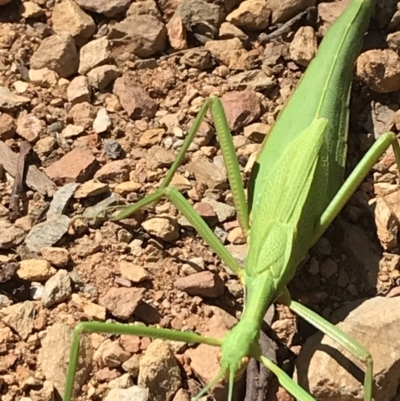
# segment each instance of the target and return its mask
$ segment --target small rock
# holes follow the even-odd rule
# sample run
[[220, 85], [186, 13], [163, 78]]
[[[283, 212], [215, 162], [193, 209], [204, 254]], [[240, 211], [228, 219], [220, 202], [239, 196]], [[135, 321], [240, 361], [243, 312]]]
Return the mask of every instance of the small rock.
[[65, 32], [67, 32], [73, 36], [78, 46], [81, 46], [89, 40], [96, 31], [96, 26], [92, 17], [87, 14], [72, 0], [66, 0], [55, 4], [52, 14], [52, 29], [58, 34]]
[[110, 44], [109, 40], [105, 37], [101, 37], [101, 38], [91, 41], [84, 46], [80, 50], [80, 60], [78, 72], [82, 75], [86, 74], [92, 69], [101, 65], [105, 64], [110, 61], [111, 57]]
[[113, 161], [104, 165], [101, 169], [96, 172], [94, 179], [104, 183], [111, 183], [127, 181], [129, 177], [130, 167], [129, 162], [125, 159], [123, 160], [119, 160]]
[[165, 134], [165, 129], [161, 128], [156, 128], [158, 129], [153, 129], [147, 130], [140, 135], [139, 141], [139, 145], [145, 147], [150, 147], [154, 145], [158, 145]]
[[0, 110], [7, 111], [11, 111], [18, 107], [23, 106], [29, 103], [30, 103], [30, 99], [26, 97], [17, 95], [13, 93], [6, 87], [0, 86]]
[[154, 217], [146, 220], [141, 224], [144, 230], [150, 234], [155, 236], [167, 242], [173, 242], [179, 238], [179, 232], [177, 226], [176, 220], [168, 216], [164, 217]]
[[104, 401], [124, 401], [128, 400], [143, 401], [148, 401], [148, 390], [142, 387], [138, 386], [133, 386], [126, 389], [117, 389], [115, 388], [110, 390], [107, 395], [104, 399]]
[[45, 134], [46, 130], [46, 125], [44, 121], [39, 119], [34, 114], [29, 114], [21, 113], [17, 121], [17, 131], [19, 135], [25, 139], [30, 142], [36, 142], [39, 137]]
[[12, 117], [7, 114], [3, 113], [4, 114], [0, 114], [0, 140], [5, 141], [9, 139], [13, 138], [16, 132], [16, 125], [15, 121]]
[[358, 57], [356, 65], [356, 76], [371, 89], [379, 93], [388, 93], [400, 90], [400, 56], [390, 49], [378, 50], [380, 49], [375, 49], [364, 52]]
[[77, 0], [77, 3], [84, 9], [93, 12], [97, 13], [102, 14], [107, 17], [111, 18], [126, 11], [130, 4], [132, 0]]
[[124, 153], [124, 152], [121, 145], [118, 141], [112, 139], [108, 139], [104, 141], [104, 150], [106, 154], [109, 159], [113, 160], [121, 158]]
[[220, 202], [217, 201], [211, 198], [203, 198], [203, 202], [209, 203], [212, 207], [216, 214], [220, 223], [222, 223], [236, 216], [236, 210], [234, 207], [224, 203]]
[[276, 86], [276, 80], [274, 76], [267, 75], [264, 71], [260, 70], [253, 70], [249, 71], [245, 71], [234, 75], [232, 75], [228, 78], [228, 83], [231, 88], [236, 89], [251, 89], [255, 91], [262, 91], [266, 90], [271, 89]]
[[131, 387], [133, 385], [133, 381], [130, 375], [128, 374], [124, 374], [119, 377], [108, 382], [108, 387], [111, 388], [120, 388], [118, 389], [124, 388], [126, 389]]
[[185, 52], [181, 58], [181, 62], [189, 67], [193, 67], [198, 69], [203, 70], [211, 68], [215, 64], [211, 56], [210, 50], [202, 49], [197, 48], [191, 49]]
[[252, 31], [260, 31], [264, 30], [268, 27], [270, 18], [271, 11], [268, 7], [268, 0], [247, 0], [240, 3], [239, 7], [230, 13], [226, 18], [227, 21], [240, 28]]
[[145, 352], [140, 361], [138, 381], [138, 385], [149, 389], [149, 396], [151, 400], [158, 401], [170, 401], [181, 386], [182, 384], [180, 369], [168, 342], [160, 340], [154, 340], [148, 347]]
[[11, 224], [4, 220], [0, 222], [0, 249], [9, 249], [22, 243], [26, 235], [24, 231], [16, 226]]
[[75, 199], [84, 199], [95, 196], [98, 196], [109, 192], [109, 186], [106, 184], [99, 182], [95, 180], [89, 180], [80, 185], [77, 189], [74, 194]]
[[331, 3], [325, 2], [318, 4], [318, 15], [323, 25], [321, 31], [325, 34], [327, 30], [340, 15], [345, 9], [348, 5], [350, 1], [346, 0], [344, 1], [340, 1]]
[[160, 12], [157, 6], [157, 3], [153, 0], [145, 0], [140, 2], [132, 3], [130, 6], [126, 14], [127, 16], [134, 15], [141, 15], [148, 14], [160, 19], [162, 19]]
[[29, 83], [22, 81], [15, 81], [13, 84], [13, 86], [18, 94], [22, 94], [26, 92], [29, 86]]
[[138, 283], [149, 279], [150, 277], [149, 273], [142, 267], [138, 265], [129, 262], [123, 261], [119, 263], [119, 267], [121, 275], [133, 282]]
[[67, 184], [57, 190], [53, 195], [53, 200], [51, 201], [49, 209], [46, 214], [47, 220], [63, 215], [63, 214], [67, 207], [69, 202], [73, 195], [76, 189], [80, 185], [77, 183], [72, 183]]
[[38, 86], [45, 88], [55, 87], [57, 84], [59, 80], [59, 75], [54, 71], [48, 68], [42, 68], [40, 69], [30, 69], [29, 72], [29, 78], [31, 82]]
[[126, 181], [119, 184], [115, 187], [114, 192], [120, 195], [125, 197], [131, 193], [134, 193], [140, 191], [143, 187], [143, 185], [139, 183], [130, 181]]
[[131, 15], [120, 22], [110, 26], [110, 31], [108, 37], [112, 40], [119, 40], [124, 46], [124, 50], [129, 52], [141, 58], [148, 58], [165, 49], [167, 36], [167, 30], [165, 25], [156, 17], [146, 14], [148, 15]]
[[244, 43], [248, 42], [249, 38], [243, 31], [235, 26], [235, 25], [228, 22], [224, 22], [221, 26], [219, 32], [219, 38], [222, 39], [228, 39], [237, 38], [241, 40]]
[[20, 267], [17, 273], [18, 277], [24, 280], [29, 281], [46, 281], [56, 273], [56, 271], [47, 260], [31, 259], [27, 259], [29, 260], [24, 260], [20, 262]]
[[90, 70], [87, 75], [90, 85], [100, 90], [103, 90], [117, 78], [122, 74], [117, 67], [113, 65], [101, 65], [103, 66], [96, 67]]
[[262, 143], [269, 132], [271, 127], [267, 124], [261, 123], [254, 123], [244, 127], [244, 128], [243, 132], [245, 137], [246, 137], [257, 143]]
[[168, 38], [172, 48], [176, 50], [182, 50], [187, 49], [188, 45], [187, 40], [186, 29], [184, 24], [182, 18], [178, 17], [172, 17], [167, 24]]
[[133, 119], [137, 119], [145, 117], [152, 118], [154, 117], [158, 107], [156, 102], [148, 94], [143, 87], [135, 81], [132, 77], [126, 76], [122, 76], [116, 80], [114, 84], [113, 93], [118, 96], [120, 102], [125, 111], [127, 112], [129, 117]]
[[[137, 377], [139, 373], [139, 359], [138, 355], [132, 355], [132, 357], [130, 358], [122, 364], [122, 368], [134, 378], [138, 378]], [[138, 349], [137, 353], [139, 351]]]
[[187, 30], [214, 38], [222, 21], [221, 9], [215, 4], [209, 3], [203, 0], [187, 0], [180, 3], [176, 9], [174, 17], [180, 17], [185, 25]]
[[37, 18], [45, 14], [45, 11], [37, 4], [33, 2], [27, 1], [22, 4], [21, 15], [22, 17], [26, 19], [33, 18]]
[[84, 182], [89, 179], [90, 179], [97, 165], [97, 163], [91, 152], [85, 149], [75, 148], [64, 156], [59, 160], [53, 163], [45, 169], [46, 175], [58, 185], [63, 185], [72, 182]]
[[338, 271], [338, 267], [336, 262], [329, 258], [328, 258], [321, 264], [320, 269], [321, 276], [327, 279], [329, 279], [334, 276], [337, 272]]
[[241, 227], [234, 227], [229, 233], [227, 239], [230, 243], [237, 245], [246, 243], [246, 239], [244, 235], [243, 234]]
[[149, 150], [146, 156], [146, 164], [149, 169], [153, 169], [165, 167], [170, 167], [175, 160], [176, 156], [172, 150], [163, 148], [163, 147], [157, 145], [153, 145]]
[[109, 289], [107, 293], [99, 299], [99, 304], [105, 307], [113, 316], [122, 320], [128, 320], [134, 313], [138, 306], [142, 301], [145, 290], [144, 288], [116, 288], [114, 287]]
[[127, 361], [130, 357], [130, 353], [122, 349], [118, 342], [119, 341], [110, 341], [105, 343], [107, 344], [102, 348], [102, 353], [101, 357], [103, 364], [109, 368], [116, 368], [122, 365], [123, 362]]
[[43, 223], [41, 223], [33, 227], [26, 237], [25, 242], [27, 246], [30, 250], [34, 252], [38, 252], [44, 247], [53, 245], [61, 239], [63, 235], [67, 233], [70, 222], [70, 217], [63, 215], [54, 218]]
[[35, 145], [34, 148], [35, 151], [38, 155], [45, 156], [49, 155], [57, 146], [57, 142], [55, 138], [51, 137], [44, 137], [46, 138], [39, 139]]
[[[398, 312], [400, 305], [400, 298], [389, 298], [378, 297], [362, 302], [358, 301], [348, 304], [335, 314], [342, 321], [337, 325], [350, 336], [360, 341], [371, 353], [374, 364], [374, 398], [381, 401], [390, 401], [395, 397], [400, 380], [399, 362], [400, 356], [400, 347], [397, 329], [399, 322]], [[298, 381], [302, 387], [306, 384], [313, 397], [320, 399], [345, 399], [351, 401], [362, 399], [364, 391], [360, 373], [365, 371], [365, 364], [347, 352], [329, 337], [318, 333], [308, 338], [303, 346], [297, 359], [296, 366]], [[327, 348], [333, 352], [326, 352]]]
[[209, 271], [203, 271], [198, 273], [197, 273], [177, 279], [174, 283], [174, 287], [178, 289], [187, 293], [192, 296], [197, 296], [209, 298], [215, 298], [220, 297], [224, 292], [225, 288], [223, 282], [219, 276]]
[[62, 302], [70, 297], [72, 292], [71, 283], [67, 270], [58, 270], [57, 273], [46, 282], [43, 291], [42, 302], [45, 307], [50, 307], [54, 305]]
[[69, 124], [62, 130], [61, 135], [62, 137], [66, 139], [76, 138], [77, 137], [83, 133], [84, 133], [85, 129], [85, 127], [78, 125]]
[[53, 265], [59, 267], [65, 267], [68, 263], [70, 259], [70, 255], [68, 250], [60, 247], [45, 247], [40, 250], [41, 254], [45, 260], [49, 262]]
[[219, 63], [226, 66], [230, 69], [237, 70], [249, 70], [255, 67], [257, 56], [255, 52], [250, 52], [245, 49], [241, 41], [237, 37], [232, 39], [224, 40], [211, 40], [205, 43], [205, 47]]
[[374, 200], [373, 209], [374, 216], [377, 229], [377, 234], [380, 241], [384, 249], [387, 250], [391, 249], [397, 246], [397, 241], [399, 229], [399, 221], [396, 215], [392, 209], [392, 204], [390, 194], [387, 202], [386, 197], [379, 197]]
[[[70, 349], [72, 341], [72, 336], [73, 330], [64, 324], [60, 323], [56, 323], [48, 328], [46, 334], [41, 342], [41, 347], [39, 351], [38, 358], [39, 365], [46, 378], [53, 384], [59, 394], [63, 394], [66, 380], [66, 370], [70, 357]], [[87, 380], [92, 368], [93, 349], [88, 336], [82, 336], [79, 349], [79, 361], [77, 371], [74, 380], [74, 390], [73, 397], [77, 397], [79, 391], [82, 386]]]
[[106, 308], [102, 306], [96, 304], [81, 296], [77, 294], [72, 294], [72, 300], [73, 302], [81, 307], [86, 315], [90, 318], [94, 320], [101, 321], [105, 321], [106, 319]]
[[218, 219], [216, 214], [212, 207], [209, 203], [203, 202], [199, 202], [194, 205], [194, 208], [199, 215], [206, 221], [208, 225], [212, 226], [216, 225]]
[[67, 96], [68, 100], [71, 104], [75, 104], [85, 102], [90, 102], [91, 98], [91, 91], [89, 85], [88, 79], [84, 76], [78, 76], [73, 79], [69, 85], [67, 91]]
[[296, 33], [290, 45], [290, 56], [293, 61], [302, 66], [307, 66], [315, 56], [317, 52], [318, 47], [316, 34], [314, 30], [311, 26], [307, 26], [303, 27], [300, 27]]
[[43, 40], [39, 47], [30, 59], [30, 64], [31, 68], [36, 69], [48, 68], [56, 72], [60, 77], [65, 78], [75, 74], [78, 70], [78, 54], [73, 37], [70, 34], [64, 33], [57, 35], [53, 35]]
[[316, 0], [290, 0], [282, 2], [281, 0], [268, 0], [268, 6], [272, 13], [272, 24], [281, 23], [285, 23], [293, 17], [310, 7], [316, 6]]
[[258, 119], [261, 113], [261, 104], [255, 92], [250, 90], [243, 91], [228, 92], [220, 98], [223, 105], [230, 128], [234, 131], [238, 130]]
[[227, 177], [225, 169], [219, 167], [212, 163], [208, 159], [201, 157], [193, 162], [192, 162], [187, 165], [187, 170], [191, 172], [195, 175], [196, 179], [199, 183], [204, 183], [208, 188], [213, 189], [223, 189], [227, 187]]
[[37, 303], [30, 301], [26, 301], [21, 303], [20, 303], [6, 307], [1, 309], [2, 322], [11, 328], [24, 340], [26, 340], [32, 332], [34, 326], [34, 322], [36, 318], [38, 312]]
[[100, 108], [98, 111], [97, 115], [93, 123], [93, 130], [97, 133], [99, 134], [107, 132], [107, 130], [111, 127], [112, 123], [112, 122], [107, 112], [106, 108]]
[[69, 110], [68, 117], [72, 119], [75, 125], [81, 125], [87, 128], [91, 128], [96, 115], [96, 108], [87, 102], [81, 102], [81, 103], [73, 105], [71, 109]]

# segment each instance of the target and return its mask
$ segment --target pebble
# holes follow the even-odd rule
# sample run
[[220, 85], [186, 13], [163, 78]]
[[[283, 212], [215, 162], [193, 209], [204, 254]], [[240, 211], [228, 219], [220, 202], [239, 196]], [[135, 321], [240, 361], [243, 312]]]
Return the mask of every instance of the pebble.
[[18, 277], [24, 280], [32, 282], [33, 281], [46, 281], [56, 273], [56, 271], [47, 260], [33, 259], [27, 259], [29, 260], [24, 260], [20, 262], [20, 266], [17, 272]]
[[109, 63], [111, 57], [110, 44], [109, 40], [105, 36], [91, 41], [85, 45], [80, 49], [80, 59], [78, 72], [82, 75], [86, 74], [91, 70], [96, 67]]
[[100, 108], [97, 113], [96, 117], [93, 123], [93, 130], [97, 133], [99, 134], [107, 132], [110, 127], [112, 126], [112, 122], [110, 117], [109, 116], [107, 111], [106, 108]]
[[181, 373], [173, 352], [168, 343], [168, 342], [156, 339], [148, 347], [140, 360], [139, 367], [138, 385], [149, 389], [149, 399], [156, 401], [161, 401], [170, 400], [182, 385]]
[[141, 225], [145, 231], [146, 231], [150, 234], [155, 236], [167, 242], [173, 242], [179, 238], [179, 233], [176, 220], [171, 217], [168, 216], [164, 217], [155, 217], [145, 220]]
[[81, 184], [76, 190], [74, 194], [74, 198], [79, 199], [84, 199], [101, 195], [105, 194], [109, 192], [109, 188], [108, 184], [102, 183], [96, 180], [90, 180]]
[[30, 68], [37, 69], [48, 68], [56, 72], [61, 78], [67, 78], [75, 74], [78, 70], [78, 63], [79, 57], [73, 37], [65, 32], [57, 35], [53, 35], [43, 40], [38, 48], [32, 56], [30, 60]]
[[61, 239], [66, 232], [67, 234], [70, 221], [69, 217], [64, 215], [60, 215], [45, 222], [38, 224], [32, 228], [28, 234], [25, 239], [25, 243], [30, 250], [34, 252], [38, 252], [44, 247], [53, 245]]
[[62, 216], [68, 205], [70, 200], [72, 197], [75, 191], [79, 186], [79, 183], [71, 183], [67, 184], [57, 190], [53, 195], [53, 199], [50, 204], [49, 211], [45, 214], [48, 220]]
[[51, 164], [45, 170], [47, 176], [58, 184], [56, 185], [61, 185], [72, 182], [84, 182], [91, 178], [97, 166], [97, 161], [89, 150], [76, 148], [66, 154], [57, 161]]
[[[46, 379], [51, 382], [59, 394], [63, 394], [66, 380], [65, 370], [70, 357], [70, 350], [72, 339], [72, 329], [63, 323], [55, 323], [47, 329], [46, 334], [41, 341], [41, 345], [38, 356], [38, 364]], [[73, 397], [78, 396], [78, 391], [88, 378], [92, 367], [93, 350], [88, 336], [82, 336], [80, 343], [79, 362], [77, 372], [75, 376], [74, 383], [75, 383]]]
[[362, 53], [358, 58], [356, 64], [356, 76], [371, 89], [379, 93], [390, 93], [400, 90], [400, 56], [392, 50], [388, 49], [374, 49]]
[[268, 28], [270, 19], [271, 12], [267, 0], [247, 0], [240, 3], [239, 7], [226, 16], [226, 20], [236, 26], [245, 30], [254, 31], [262, 31]]
[[108, 139], [104, 141], [104, 151], [105, 151], [108, 158], [112, 160], [119, 159], [123, 154], [123, 150], [120, 143], [117, 141], [112, 139]]
[[158, 107], [157, 103], [149, 96], [145, 89], [132, 78], [128, 76], [123, 76], [115, 80], [113, 92], [118, 98], [123, 108], [127, 113], [130, 118], [141, 118], [146, 117], [150, 118], [154, 117]]
[[193, 274], [177, 279], [174, 283], [174, 287], [178, 289], [187, 293], [192, 296], [197, 296], [209, 298], [217, 298], [224, 294], [225, 289], [224, 284], [220, 277], [216, 274], [209, 271], [201, 271], [201, 272]]
[[[348, 304], [336, 313], [337, 318], [343, 321], [337, 325], [352, 337], [360, 341], [371, 353], [374, 363], [374, 398], [383, 401], [390, 401], [395, 397], [400, 380], [399, 362], [400, 356], [400, 347], [397, 327], [399, 318], [398, 312], [400, 305], [400, 298], [390, 298], [376, 297], [363, 302], [357, 301]], [[318, 333], [308, 338], [303, 346], [297, 359], [296, 368], [298, 381], [303, 387], [306, 383], [312, 395], [317, 398], [323, 397], [327, 399], [343, 399], [354, 401], [362, 399], [363, 395], [363, 384], [360, 380], [359, 371], [365, 372], [365, 365], [345, 351], [333, 339]], [[333, 352], [325, 352], [328, 347]]]
[[4, 323], [11, 328], [24, 340], [26, 340], [32, 332], [34, 326], [34, 322], [38, 311], [38, 307], [37, 303], [30, 301], [27, 301], [6, 307], [2, 307], [0, 316], [3, 323]]
[[123, 261], [119, 263], [120, 274], [134, 283], [137, 283], [150, 279], [150, 276], [148, 272], [142, 267], [136, 264], [124, 261]]
[[99, 304], [103, 306], [115, 317], [120, 319], [125, 320], [129, 319], [135, 312], [138, 306], [142, 301], [145, 290], [144, 288], [121, 288], [111, 287], [104, 296], [99, 299]]
[[56, 304], [63, 302], [71, 296], [72, 291], [70, 278], [66, 270], [58, 270], [56, 274], [53, 276], [45, 283], [42, 296], [42, 302], [44, 306], [48, 308]]
[[147, 389], [139, 386], [133, 386], [126, 389], [117, 389], [115, 388], [110, 390], [107, 395], [104, 399], [104, 401], [124, 401], [128, 400], [143, 401], [148, 401], [149, 397], [149, 393]]

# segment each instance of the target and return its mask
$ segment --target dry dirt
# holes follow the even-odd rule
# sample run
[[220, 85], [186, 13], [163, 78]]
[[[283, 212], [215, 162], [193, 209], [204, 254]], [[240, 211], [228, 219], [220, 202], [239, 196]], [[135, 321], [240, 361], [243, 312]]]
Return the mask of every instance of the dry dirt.
[[[245, 184], [263, 138], [296, 85], [335, 12], [332, 2], [322, 5], [309, 20], [305, 14], [288, 30], [265, 44], [260, 33], [269, 34], [306, 9], [291, 10], [287, 17], [265, 11], [270, 1], [260, 2], [268, 24], [233, 14], [238, 5], [228, 1], [202, 2], [176, 10], [180, 1], [101, 2], [85, 9], [84, 2], [35, 0], [26, 2], [0, 0], [0, 89], [7, 88], [14, 94], [0, 93], [0, 318], [0, 400], [56, 400], [63, 388], [66, 364], [56, 365], [63, 357], [68, 359], [61, 343], [45, 341], [52, 327], [73, 327], [80, 321], [101, 320], [149, 324], [178, 330], [209, 331], [218, 336], [221, 326], [233, 323], [220, 309], [239, 319], [243, 304], [243, 292], [239, 283], [171, 203], [164, 200], [121, 222], [69, 221], [106, 199], [106, 205], [133, 203], [154, 191], [164, 178], [203, 101], [213, 93], [223, 98]], [[293, 297], [328, 319], [334, 311], [347, 302], [380, 295], [391, 296], [398, 294], [400, 257], [397, 239], [400, 219], [398, 178], [391, 150], [371, 172], [321, 240], [314, 246], [289, 287]], [[380, 134], [390, 129], [399, 134], [400, 46], [396, 34], [400, 26], [394, 1], [375, 16], [363, 51], [381, 49], [383, 54], [372, 53], [359, 63], [352, 92], [347, 171], [351, 171]], [[232, 207], [233, 201], [211, 119], [207, 119], [179, 171], [175, 183], [239, 260], [245, 258], [245, 247]], [[109, 387], [126, 388], [138, 383], [138, 361], [150, 344], [148, 337], [120, 340], [114, 335], [90, 335], [91, 347], [96, 350], [93, 369], [87, 369], [77, 400], [104, 400]], [[277, 344], [277, 363], [291, 374], [303, 343], [315, 330], [303, 321], [296, 319], [286, 307], [278, 305], [266, 319], [273, 329], [266, 330]], [[199, 378], [216, 372], [202, 373], [208, 357], [204, 353], [196, 363], [185, 348], [173, 346], [183, 381], [173, 395], [154, 395], [150, 399], [187, 400], [200, 389]], [[24, 179], [27, 185], [26, 199], [16, 213], [11, 198], [21, 144], [28, 141], [34, 149], [25, 160], [31, 171]], [[272, 382], [265, 400], [287, 400], [291, 397]], [[54, 196], [55, 189], [66, 188], [63, 197]], [[95, 41], [94, 49], [80, 50]]]

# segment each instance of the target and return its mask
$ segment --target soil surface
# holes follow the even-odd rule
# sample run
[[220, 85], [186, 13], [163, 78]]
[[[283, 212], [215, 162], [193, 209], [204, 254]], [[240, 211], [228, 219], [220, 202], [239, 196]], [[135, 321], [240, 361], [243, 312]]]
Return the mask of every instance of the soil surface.
[[[272, 0], [209, 0], [121, 0], [33, 1], [0, 0], [0, 400], [59, 400], [63, 392], [73, 328], [81, 321], [137, 323], [184, 331], [193, 331], [219, 338], [240, 318], [244, 296], [241, 284], [174, 205], [163, 199], [120, 221], [94, 221], [107, 207], [134, 203], [159, 188], [204, 102], [212, 94], [220, 97], [225, 108], [245, 187], [261, 144], [314, 55], [327, 28], [349, 2], [287, 1], [284, 6]], [[400, 195], [393, 151], [389, 148], [324, 235], [311, 250], [289, 286], [292, 297], [331, 321], [335, 311], [349, 302], [380, 296], [397, 296], [400, 282], [400, 255], [397, 241], [400, 217]], [[173, 400], [189, 400], [218, 373], [218, 349], [174, 342], [169, 345], [143, 336], [132, 337], [93, 333], [85, 336], [76, 381], [75, 400]], [[381, 134], [391, 129], [397, 135], [400, 129], [399, 93], [400, 87], [400, 3], [389, 0], [378, 6], [357, 65], [351, 97], [347, 176]], [[244, 236], [239, 226], [223, 160], [212, 120], [208, 114], [172, 182], [179, 189], [241, 265], [247, 253]], [[279, 304], [268, 310], [263, 341], [270, 358], [292, 376], [302, 345], [316, 330]], [[247, 389], [243, 378], [236, 387], [236, 400], [292, 400], [271, 375], [261, 372], [253, 361], [247, 371]], [[221, 384], [205, 399], [226, 400], [226, 386]]]

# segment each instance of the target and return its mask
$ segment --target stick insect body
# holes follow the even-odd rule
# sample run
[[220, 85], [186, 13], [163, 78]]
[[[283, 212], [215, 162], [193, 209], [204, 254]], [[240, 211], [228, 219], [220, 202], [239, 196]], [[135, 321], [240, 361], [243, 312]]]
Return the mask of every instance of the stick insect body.
[[[293, 277], [297, 267], [313, 244], [318, 240], [378, 159], [389, 146], [393, 146], [397, 164], [400, 165], [400, 149], [394, 133], [382, 134], [344, 183], [343, 181], [346, 158], [350, 91], [354, 64], [359, 53], [375, 4], [375, 0], [353, 0], [325, 35], [316, 57], [310, 64], [296, 90], [283, 110], [264, 143], [250, 178], [247, 204], [231, 135], [222, 105], [216, 97], [208, 99], [200, 111], [175, 161], [159, 189], [135, 204], [128, 206], [110, 219], [115, 220], [124, 219], [143, 207], [167, 197], [191, 223], [199, 234], [231, 270], [237, 274], [245, 286], [246, 299], [242, 317], [236, 326], [221, 340], [171, 330], [93, 322], [80, 323], [75, 330], [65, 392], [64, 401], [71, 399], [79, 346], [80, 332], [122, 333], [189, 342], [204, 343], [221, 347], [220, 373], [192, 400], [196, 401], [224, 376], [229, 382], [228, 401], [232, 400], [234, 379], [244, 369], [249, 358], [253, 357], [275, 373], [281, 385], [299, 401], [316, 401], [275, 364], [262, 355], [258, 340], [262, 321], [268, 306], [277, 299], [288, 305], [291, 310], [334, 339], [351, 353], [366, 364], [364, 401], [372, 401], [373, 367], [371, 355], [360, 343], [307, 308], [292, 300], [286, 286]], [[249, 244], [248, 256], [243, 270], [181, 193], [169, 185], [208, 110], [212, 115], [225, 162], [239, 222]]]

